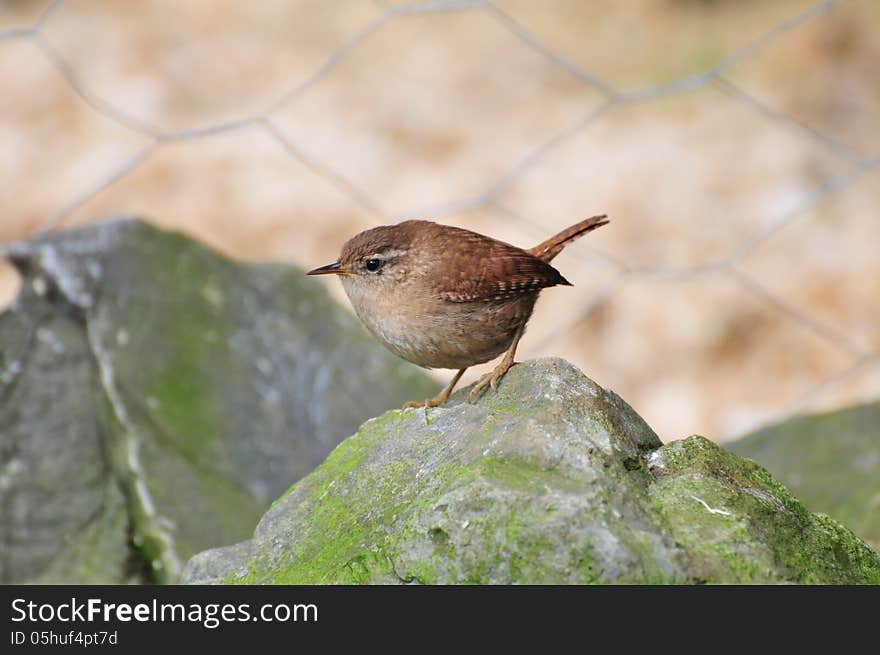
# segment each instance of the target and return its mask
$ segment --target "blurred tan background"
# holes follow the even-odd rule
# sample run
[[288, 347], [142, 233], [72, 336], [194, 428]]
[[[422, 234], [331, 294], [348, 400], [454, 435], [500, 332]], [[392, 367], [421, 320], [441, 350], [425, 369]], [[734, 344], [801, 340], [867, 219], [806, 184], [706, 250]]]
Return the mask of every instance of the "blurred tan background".
[[[666, 440], [696, 432], [721, 440], [791, 414], [875, 399], [880, 395], [880, 7], [878, 0], [659, 0], [380, 2], [365, 0], [127, 2], [0, 0], [0, 243], [130, 213], [185, 232], [238, 259], [292, 261], [306, 268], [330, 263], [350, 234], [374, 225], [420, 216], [474, 229], [526, 247], [591, 214], [609, 213], [613, 223], [567, 249], [555, 264], [576, 286], [545, 291], [519, 351], [520, 358], [562, 355], [630, 402]], [[14, 299], [17, 283], [6, 264], [0, 273], [1, 303]], [[335, 281], [318, 280], [345, 302]]]

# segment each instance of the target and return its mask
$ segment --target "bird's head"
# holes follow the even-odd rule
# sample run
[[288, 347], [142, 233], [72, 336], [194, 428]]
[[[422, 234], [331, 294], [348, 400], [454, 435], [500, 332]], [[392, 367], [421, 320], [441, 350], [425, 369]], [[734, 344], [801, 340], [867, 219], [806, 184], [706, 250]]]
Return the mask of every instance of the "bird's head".
[[409, 221], [395, 225], [381, 226], [357, 234], [345, 243], [336, 262], [309, 271], [307, 275], [319, 275], [332, 274], [340, 276], [343, 286], [354, 303], [357, 297], [389, 292], [391, 288], [413, 272], [414, 254], [418, 247], [416, 236], [419, 221]]

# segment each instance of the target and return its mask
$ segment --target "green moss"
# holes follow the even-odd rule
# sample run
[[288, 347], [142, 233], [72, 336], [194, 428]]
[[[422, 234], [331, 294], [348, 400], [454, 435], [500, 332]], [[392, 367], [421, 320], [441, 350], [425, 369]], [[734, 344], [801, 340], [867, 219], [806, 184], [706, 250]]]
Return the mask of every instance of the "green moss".
[[761, 583], [780, 581], [799, 583], [872, 583], [880, 581], [880, 558], [846, 529], [826, 517], [813, 515], [765, 470], [752, 462], [737, 457], [702, 437], [692, 437], [663, 447], [655, 464], [658, 480], [651, 490], [656, 509], [664, 516], [674, 537], [690, 551], [706, 577], [715, 581]]
[[147, 398], [155, 399], [151, 413], [165, 434], [186, 436], [173, 441], [174, 447], [191, 462], [198, 463], [205, 457], [221, 432], [219, 410], [216, 404], [216, 381], [205, 376], [214, 368], [206, 363], [223, 357], [225, 369], [230, 375], [243, 374], [234, 360], [226, 354], [226, 348], [219, 348], [204, 337], [217, 327], [217, 318], [202, 305], [170, 324], [167, 345], [174, 350], [163, 359], [164, 365], [146, 385]]
[[475, 462], [475, 471], [506, 487], [535, 494], [539, 496], [548, 489], [562, 489], [574, 492], [582, 489], [584, 485], [583, 481], [576, 480], [556, 470], [541, 468], [547, 466], [545, 462], [536, 457], [507, 455], [501, 456], [488, 455]]
[[[346, 440], [331, 453], [322, 465], [287, 492], [303, 499], [296, 509], [297, 514], [309, 513], [308, 530], [281, 562], [273, 562], [266, 568], [258, 561], [244, 580], [230, 579], [231, 582], [269, 582], [287, 584], [363, 583], [377, 579], [400, 579], [392, 564], [396, 551], [394, 534], [412, 534], [412, 517], [430, 501], [420, 497], [420, 492], [428, 485], [452, 484], [463, 475], [474, 475], [453, 464], [436, 469], [419, 484], [418, 465], [410, 461], [393, 461], [373, 469], [375, 475], [368, 480], [360, 480], [351, 473], [361, 466], [379, 441], [393, 436], [409, 418], [408, 412], [392, 410], [381, 417], [367, 422], [359, 433]], [[421, 574], [431, 577], [426, 568]]]
[[761, 544], [755, 544], [751, 538], [745, 518], [730, 489], [716, 480], [697, 477], [684, 476], [668, 479], [651, 490], [656, 509], [666, 518], [668, 529], [696, 562], [700, 577], [718, 582], [769, 582], [772, 578], [769, 567], [762, 564], [768, 555]]
[[727, 445], [736, 454], [755, 460], [788, 486], [809, 509], [829, 514], [841, 521], [875, 548], [880, 548], [880, 442], [880, 403], [873, 403], [831, 412], [795, 418], [759, 431]]

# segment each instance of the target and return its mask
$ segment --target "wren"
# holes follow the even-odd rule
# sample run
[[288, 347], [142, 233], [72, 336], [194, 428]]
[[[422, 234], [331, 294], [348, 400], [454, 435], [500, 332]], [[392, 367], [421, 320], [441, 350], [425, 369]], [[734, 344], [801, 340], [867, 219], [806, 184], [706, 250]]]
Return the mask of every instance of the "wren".
[[470, 392], [469, 400], [476, 401], [488, 385], [493, 390], [514, 362], [515, 353], [541, 289], [558, 285], [571, 285], [549, 262], [574, 240], [609, 222], [604, 214], [583, 220], [536, 246], [526, 250], [465, 229], [419, 220], [372, 228], [356, 235], [343, 245], [339, 261], [310, 271], [307, 275], [338, 274], [357, 315], [376, 338], [396, 355], [421, 367], [459, 369], [447, 387], [430, 401], [406, 403], [405, 407], [434, 407], [444, 403], [467, 368], [506, 354], [494, 370], [481, 377]]

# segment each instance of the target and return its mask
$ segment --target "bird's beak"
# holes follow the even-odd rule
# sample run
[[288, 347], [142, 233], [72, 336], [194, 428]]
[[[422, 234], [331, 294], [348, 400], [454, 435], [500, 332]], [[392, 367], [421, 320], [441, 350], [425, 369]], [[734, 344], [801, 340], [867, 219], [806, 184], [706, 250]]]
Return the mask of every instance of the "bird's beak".
[[341, 265], [338, 261], [337, 262], [311, 270], [306, 275], [324, 275], [328, 274], [347, 275], [348, 273]]

